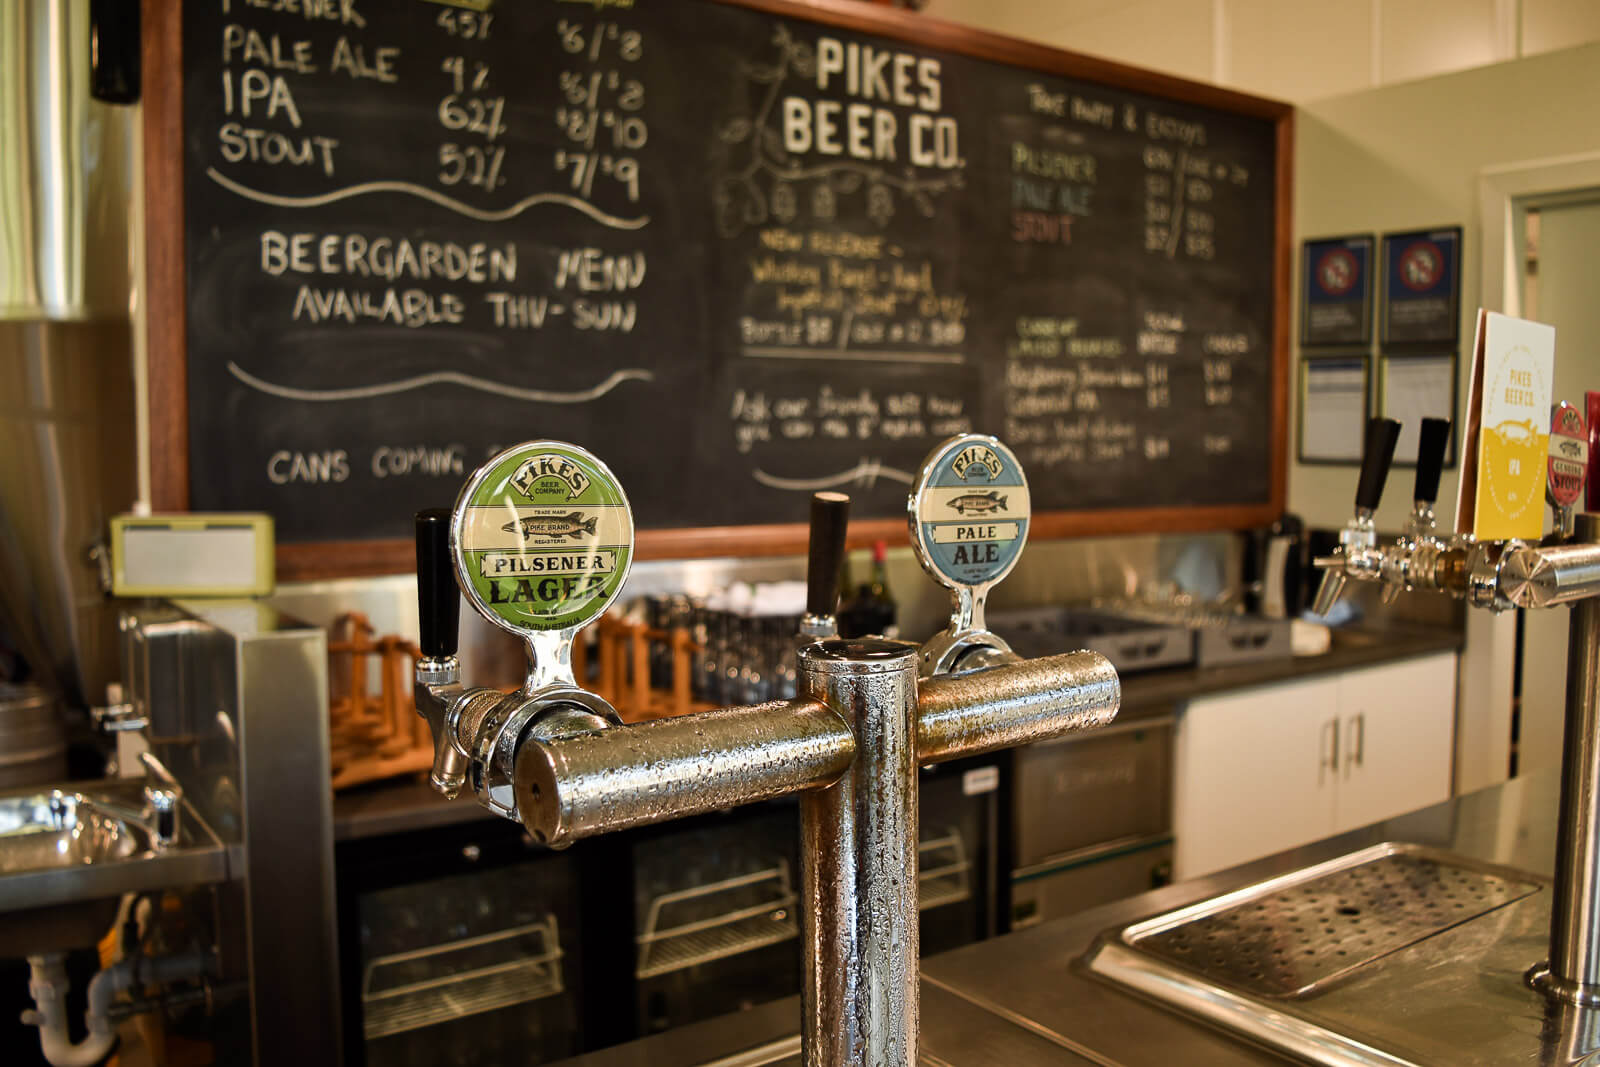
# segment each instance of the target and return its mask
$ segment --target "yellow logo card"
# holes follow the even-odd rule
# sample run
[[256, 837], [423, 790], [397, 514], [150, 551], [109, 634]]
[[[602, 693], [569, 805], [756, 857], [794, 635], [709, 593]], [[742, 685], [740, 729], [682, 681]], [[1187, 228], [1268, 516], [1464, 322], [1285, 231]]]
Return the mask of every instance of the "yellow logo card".
[[[1471, 371], [1467, 443], [1457, 506], [1457, 529], [1484, 541], [1514, 538], [1537, 540], [1543, 535], [1545, 478], [1554, 363], [1554, 328], [1480, 309]], [[1463, 529], [1470, 515], [1471, 530]]]

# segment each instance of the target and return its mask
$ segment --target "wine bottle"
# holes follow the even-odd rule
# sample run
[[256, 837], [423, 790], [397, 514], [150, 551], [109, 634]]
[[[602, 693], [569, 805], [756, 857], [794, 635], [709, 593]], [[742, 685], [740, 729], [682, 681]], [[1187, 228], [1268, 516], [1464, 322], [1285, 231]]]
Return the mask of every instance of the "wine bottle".
[[862, 619], [868, 633], [890, 637], [897, 636], [897, 605], [889, 588], [886, 564], [886, 543], [881, 540], [874, 542], [873, 550], [871, 580], [863, 586], [858, 597], [862, 605]]

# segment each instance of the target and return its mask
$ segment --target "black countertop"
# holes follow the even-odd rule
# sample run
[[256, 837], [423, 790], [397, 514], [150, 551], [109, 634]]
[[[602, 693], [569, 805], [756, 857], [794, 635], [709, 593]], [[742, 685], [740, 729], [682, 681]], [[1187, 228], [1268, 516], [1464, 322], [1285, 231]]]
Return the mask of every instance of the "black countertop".
[[1284, 658], [1201, 669], [1182, 667], [1162, 669], [1124, 677], [1121, 719], [1140, 717], [1141, 713], [1155, 713], [1204, 695], [1309, 678], [1443, 652], [1458, 652], [1465, 642], [1462, 630], [1433, 627], [1400, 627], [1381, 630], [1333, 630], [1330, 649], [1321, 655]]
[[[1297, 657], [1201, 669], [1177, 667], [1136, 674], [1123, 679], [1123, 698], [1119, 722], [1166, 714], [1185, 701], [1209, 694], [1308, 678], [1442, 652], [1459, 651], [1465, 641], [1461, 630], [1435, 627], [1374, 630], [1334, 630], [1329, 651], [1317, 656]], [[338, 793], [333, 802], [335, 841], [365, 838], [495, 818], [466, 794], [450, 802], [439, 796], [424, 781], [412, 780], [370, 786]]]

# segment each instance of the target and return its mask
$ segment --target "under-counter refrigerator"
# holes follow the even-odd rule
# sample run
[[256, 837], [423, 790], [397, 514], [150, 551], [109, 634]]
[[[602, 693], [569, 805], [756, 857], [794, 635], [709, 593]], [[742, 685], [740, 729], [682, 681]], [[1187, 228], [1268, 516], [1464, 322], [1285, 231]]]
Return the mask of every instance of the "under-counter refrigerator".
[[545, 1063], [584, 1051], [580, 996], [584, 986], [578, 882], [572, 853], [558, 853], [534, 846], [518, 825], [485, 819], [444, 830], [429, 830], [344, 843], [339, 850], [338, 884], [346, 1066], [475, 1067]]
[[[799, 993], [801, 983], [799, 813], [793, 797], [588, 839], [558, 853], [535, 845], [519, 825], [486, 816], [452, 826], [340, 842], [337, 874], [346, 1065], [521, 1067], [565, 1058]], [[924, 955], [945, 951], [995, 934], [1000, 904], [1002, 764], [980, 757], [921, 771], [919, 872]]]

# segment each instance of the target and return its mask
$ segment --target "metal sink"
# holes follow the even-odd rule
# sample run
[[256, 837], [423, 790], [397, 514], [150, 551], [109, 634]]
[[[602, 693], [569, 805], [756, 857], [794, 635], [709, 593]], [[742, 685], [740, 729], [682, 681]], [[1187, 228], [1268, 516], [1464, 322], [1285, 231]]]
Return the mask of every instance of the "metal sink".
[[117, 812], [138, 810], [142, 802], [142, 781], [120, 780], [0, 793], [0, 958], [93, 945], [102, 937], [114, 919], [122, 894], [221, 881], [226, 878], [226, 851], [195, 817], [186, 820], [184, 836], [167, 850], [156, 852], [146, 831]]
[[24, 871], [73, 866], [123, 858], [150, 847], [143, 829], [102, 813], [84, 794], [55, 791], [0, 798], [0, 875]]

